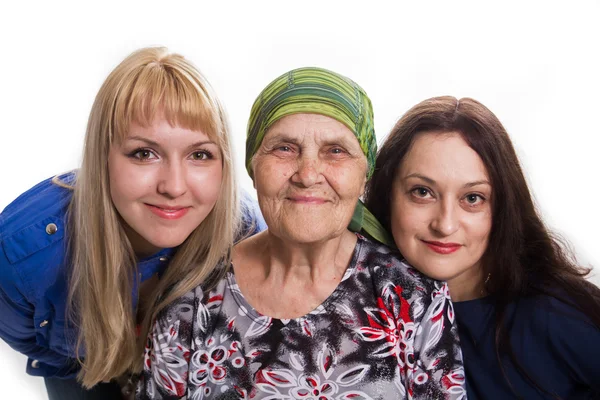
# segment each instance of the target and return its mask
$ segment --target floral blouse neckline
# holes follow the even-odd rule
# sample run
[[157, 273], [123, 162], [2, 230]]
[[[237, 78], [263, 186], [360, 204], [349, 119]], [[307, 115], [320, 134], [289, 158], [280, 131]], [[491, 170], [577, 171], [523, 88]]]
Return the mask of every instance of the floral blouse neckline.
[[278, 321], [285, 325], [292, 321], [301, 322], [307, 317], [312, 314], [319, 314], [329, 311], [331, 307], [335, 307], [335, 300], [347, 292], [346, 285], [342, 284], [356, 271], [357, 262], [363, 247], [364, 239], [360, 234], [356, 234], [357, 238], [357, 242], [347, 268], [342, 278], [334, 290], [321, 304], [311, 311], [304, 315], [299, 317], [288, 319], [280, 319], [261, 314], [247, 301], [240, 289], [233, 272], [233, 263], [230, 264], [226, 277], [230, 286], [233, 297], [240, 309], [244, 311], [246, 316], [258, 323], [265, 325]]

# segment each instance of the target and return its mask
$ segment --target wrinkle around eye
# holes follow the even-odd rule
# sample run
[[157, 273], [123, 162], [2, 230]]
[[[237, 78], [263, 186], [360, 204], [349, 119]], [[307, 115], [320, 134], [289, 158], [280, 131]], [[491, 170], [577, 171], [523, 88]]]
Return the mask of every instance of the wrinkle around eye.
[[278, 157], [294, 157], [298, 153], [297, 149], [290, 145], [276, 145], [269, 149], [265, 149], [264, 154], [270, 154], [274, 155]]

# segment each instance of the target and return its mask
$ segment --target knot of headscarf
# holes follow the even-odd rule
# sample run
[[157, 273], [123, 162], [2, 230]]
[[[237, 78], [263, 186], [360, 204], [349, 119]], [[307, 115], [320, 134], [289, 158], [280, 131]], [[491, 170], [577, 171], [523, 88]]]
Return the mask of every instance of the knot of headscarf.
[[[367, 178], [371, 177], [374, 169], [377, 146], [374, 130], [372, 103], [361, 87], [350, 79], [329, 70], [313, 67], [306, 67], [289, 71], [271, 82], [259, 95], [253, 104], [247, 130], [245, 165], [248, 172], [252, 178], [251, 160], [259, 148], [268, 129], [277, 121], [285, 116], [301, 113], [308, 113], [324, 115], [339, 121], [349, 128], [355, 135], [367, 160], [368, 165]], [[354, 232], [364, 231], [376, 240], [393, 247], [393, 242], [383, 227], [359, 200], [349, 227]]]

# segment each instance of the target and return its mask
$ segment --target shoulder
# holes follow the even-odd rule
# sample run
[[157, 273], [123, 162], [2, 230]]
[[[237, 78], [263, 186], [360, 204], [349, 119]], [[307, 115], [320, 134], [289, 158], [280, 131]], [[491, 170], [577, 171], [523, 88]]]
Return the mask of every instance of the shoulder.
[[223, 277], [210, 284], [202, 284], [178, 297], [158, 313], [150, 333], [153, 342], [161, 348], [172, 346], [175, 337], [183, 347], [190, 346], [193, 340], [200, 340], [213, 330], [223, 303], [225, 289], [227, 282], [227, 278]]
[[[207, 307], [212, 308], [217, 305], [221, 305], [218, 301], [222, 300], [227, 283], [227, 269], [223, 263], [219, 263], [215, 268], [213, 272], [204, 282], [175, 299], [158, 314], [158, 319], [165, 319], [169, 321], [178, 320], [192, 323], [192, 317], [196, 317], [197, 309], [202, 309]], [[193, 314], [188, 312], [193, 309]]]
[[0, 221], [3, 237], [11, 235], [18, 231], [39, 220], [51, 215], [60, 214], [71, 200], [73, 191], [69, 186], [73, 184], [75, 176], [73, 172], [65, 175], [49, 178], [39, 183], [23, 193], [8, 205], [4, 209], [0, 215]]
[[396, 317], [410, 322], [439, 321], [441, 314], [447, 314], [451, 324], [454, 323], [454, 316], [447, 284], [427, 277], [411, 266], [405, 261], [397, 250], [390, 249], [386, 246], [358, 235], [357, 250], [355, 256], [358, 280], [361, 275], [368, 276], [370, 286], [374, 288], [378, 301], [389, 310], [395, 310], [399, 313]]
[[536, 295], [522, 298], [515, 302], [515, 317], [523, 319], [530, 325], [531, 329], [557, 339], [565, 332], [570, 337], [574, 331], [584, 331], [595, 332], [600, 336], [600, 330], [587, 315], [576, 307], [571, 301], [569, 296], [556, 297], [549, 295]]
[[555, 362], [561, 370], [568, 371], [569, 376], [573, 379], [599, 390], [598, 372], [600, 368], [600, 329], [588, 315], [570, 303], [571, 299], [567, 297], [558, 298], [550, 295], [537, 295], [521, 299], [516, 303], [513, 320], [506, 323], [511, 324], [513, 340], [524, 341], [523, 336], [529, 336], [529, 348], [540, 347], [539, 353], [547, 354], [547, 359]]
[[[49, 260], [55, 260], [62, 264], [64, 257], [64, 251], [63, 245], [66, 228], [66, 213], [72, 197], [72, 190], [68, 186], [73, 183], [75, 176], [73, 172], [59, 177], [46, 179], [25, 192], [7, 206], [0, 215], [0, 276], [4, 282], [14, 281], [15, 277], [19, 276], [26, 281], [32, 280], [27, 278], [33, 272], [38, 273], [36, 281], [44, 281], [52, 277], [43, 274], [55, 264]], [[40, 260], [44, 260], [45, 271], [31, 270], [41, 264]], [[58, 179], [63, 184], [56, 184]]]
[[360, 235], [358, 235], [356, 262], [359, 267], [368, 268], [375, 279], [383, 283], [393, 283], [401, 286], [403, 291], [410, 292], [417, 297], [429, 297], [433, 292], [441, 290], [446, 285], [442, 282], [430, 278], [423, 274], [407, 263], [398, 250], [392, 249], [380, 243], [371, 240]]

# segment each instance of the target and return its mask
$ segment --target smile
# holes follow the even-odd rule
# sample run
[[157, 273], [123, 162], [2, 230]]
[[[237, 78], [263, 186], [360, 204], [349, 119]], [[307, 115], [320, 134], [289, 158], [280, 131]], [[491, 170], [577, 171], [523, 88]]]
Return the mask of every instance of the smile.
[[292, 201], [292, 202], [300, 204], [317, 205], [326, 203], [326, 200], [322, 198], [315, 197], [309, 196], [296, 196], [292, 197], [288, 197], [288, 200]]
[[175, 220], [180, 218], [184, 216], [189, 211], [189, 207], [165, 207], [147, 204], [145, 204], [150, 210], [152, 212], [159, 217], [164, 219], [171, 220]]
[[428, 241], [422, 240], [422, 242], [426, 244], [429, 248], [437, 253], [442, 254], [449, 254], [453, 253], [458, 250], [463, 246], [456, 243], [446, 243], [434, 241]]

